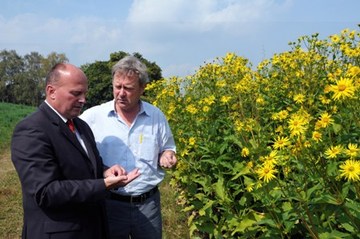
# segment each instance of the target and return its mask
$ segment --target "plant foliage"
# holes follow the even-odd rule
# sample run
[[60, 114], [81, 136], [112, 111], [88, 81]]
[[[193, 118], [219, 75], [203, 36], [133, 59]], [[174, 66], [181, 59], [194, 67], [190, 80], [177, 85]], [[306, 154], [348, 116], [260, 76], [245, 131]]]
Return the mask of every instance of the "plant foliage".
[[360, 57], [359, 32], [346, 29], [322, 41], [317, 34], [301, 37], [295, 42], [290, 43], [291, 50], [278, 54], [260, 63], [254, 71], [248, 60], [231, 53], [202, 66], [194, 75], [183, 78], [176, 77], [152, 83], [147, 88], [149, 99], [166, 113], [177, 141], [179, 162], [172, 174], [172, 185], [179, 189], [179, 201], [189, 216], [188, 223], [191, 237], [212, 238], [355, 238], [360, 236], [360, 163], [359, 156], [360, 124], [359, 117]]

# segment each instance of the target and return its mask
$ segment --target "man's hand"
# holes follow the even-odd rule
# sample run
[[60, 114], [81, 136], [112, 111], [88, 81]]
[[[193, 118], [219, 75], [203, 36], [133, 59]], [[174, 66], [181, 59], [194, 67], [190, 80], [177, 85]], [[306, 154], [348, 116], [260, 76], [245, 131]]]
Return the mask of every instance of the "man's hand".
[[165, 150], [161, 155], [159, 161], [160, 166], [166, 168], [172, 168], [177, 163], [177, 159], [175, 155], [175, 152], [171, 150]]
[[115, 165], [104, 171], [104, 181], [107, 189], [111, 189], [126, 185], [140, 175], [139, 170], [137, 168], [128, 173], [125, 170], [125, 169], [118, 165]]

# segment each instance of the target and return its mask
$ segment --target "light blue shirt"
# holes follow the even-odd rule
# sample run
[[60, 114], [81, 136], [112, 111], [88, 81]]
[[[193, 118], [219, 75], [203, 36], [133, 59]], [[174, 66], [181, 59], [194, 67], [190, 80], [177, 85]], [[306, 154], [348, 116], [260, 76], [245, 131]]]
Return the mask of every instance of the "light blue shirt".
[[80, 117], [89, 124], [94, 134], [98, 149], [105, 165], [110, 167], [116, 164], [120, 165], [128, 172], [139, 167], [140, 176], [124, 187], [120, 187], [117, 192], [124, 195], [138, 195], [148, 191], [157, 185], [163, 180], [165, 173], [158, 164], [160, 154], [165, 150], [171, 150], [175, 152], [176, 148], [173, 136], [167, 121], [163, 113], [156, 107], [144, 101], [140, 101], [140, 111], [131, 126], [128, 126], [123, 120], [115, 111], [114, 100], [93, 107], [85, 111]]

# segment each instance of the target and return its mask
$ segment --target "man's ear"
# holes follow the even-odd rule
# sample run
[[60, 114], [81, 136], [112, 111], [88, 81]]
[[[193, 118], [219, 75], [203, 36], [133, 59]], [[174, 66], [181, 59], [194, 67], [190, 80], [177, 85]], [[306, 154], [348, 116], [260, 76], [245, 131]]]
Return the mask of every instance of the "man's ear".
[[46, 86], [46, 95], [48, 95], [51, 100], [54, 100], [56, 95], [56, 90], [54, 86], [49, 84], [49, 85]]

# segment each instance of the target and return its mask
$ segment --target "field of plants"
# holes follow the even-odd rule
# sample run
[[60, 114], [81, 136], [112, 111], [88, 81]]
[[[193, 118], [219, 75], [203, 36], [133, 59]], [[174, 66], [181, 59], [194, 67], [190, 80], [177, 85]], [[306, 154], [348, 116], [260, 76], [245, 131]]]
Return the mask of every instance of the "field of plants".
[[289, 44], [291, 50], [275, 55], [254, 68], [248, 60], [231, 53], [202, 66], [194, 75], [183, 78], [174, 77], [153, 83], [147, 87], [147, 97], [165, 113], [169, 120], [177, 143], [179, 162], [170, 183], [178, 190], [178, 201], [189, 215], [190, 238], [360, 238], [360, 232], [360, 112], [359, 90], [360, 84], [360, 32], [346, 29], [337, 34], [321, 40], [318, 35], [304, 36]]

